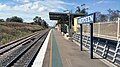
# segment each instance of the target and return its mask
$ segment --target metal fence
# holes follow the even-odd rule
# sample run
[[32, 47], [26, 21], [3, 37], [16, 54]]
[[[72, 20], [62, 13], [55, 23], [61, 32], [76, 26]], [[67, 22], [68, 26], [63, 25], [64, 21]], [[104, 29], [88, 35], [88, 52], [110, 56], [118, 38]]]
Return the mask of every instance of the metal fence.
[[[107, 22], [95, 23], [94, 23], [93, 27], [94, 25], [93, 30], [94, 28], [93, 32], [94, 31], [93, 35], [94, 33], [93, 44], [94, 52], [98, 54], [104, 58], [108, 59], [108, 60], [117, 65], [120, 66], [120, 37], [119, 39], [120, 35], [119, 37], [120, 33], [120, 26], [119, 28], [120, 24], [120, 19], [118, 19], [118, 21]], [[90, 33], [90, 28], [88, 24], [84, 25], [83, 26], [83, 33], [84, 31], [83, 36], [82, 34], [83, 38], [83, 46], [85, 46], [87, 48], [91, 47], [90, 46], [90, 38], [89, 31]], [[73, 40], [74, 40], [80, 43], [80, 37], [81, 35], [79, 33], [75, 33], [73, 36]]]
[[[113, 63], [119, 66], [120, 66], [120, 41], [116, 41], [102, 38], [96, 37], [92, 38], [94, 39], [93, 42], [93, 46], [94, 44], [93, 49], [94, 47], [94, 52], [106, 59], [107, 59]], [[85, 35], [83, 35], [83, 43], [82, 41], [83, 45], [84, 46], [89, 49], [90, 45], [90, 37]], [[73, 40], [74, 40], [80, 43], [80, 34], [74, 34], [73, 36]]]
[[[107, 38], [111, 39], [116, 40], [119, 38], [120, 32], [120, 26], [119, 28], [120, 24], [120, 19], [118, 19], [118, 21], [102, 22], [98, 22], [93, 24], [93, 35], [97, 37]], [[83, 24], [83, 34], [89, 34], [90, 32], [90, 25], [88, 24]], [[119, 22], [119, 23], [118, 24], [118, 22]], [[79, 31], [78, 30], [78, 32], [79, 32]]]

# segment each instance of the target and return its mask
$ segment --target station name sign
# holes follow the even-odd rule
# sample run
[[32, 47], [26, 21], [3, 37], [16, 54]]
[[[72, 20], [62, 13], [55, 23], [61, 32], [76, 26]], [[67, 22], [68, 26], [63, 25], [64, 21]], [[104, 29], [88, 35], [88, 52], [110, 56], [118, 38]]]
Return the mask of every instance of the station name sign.
[[94, 23], [94, 19], [95, 15], [94, 17], [95, 13], [92, 14], [88, 15], [89, 16], [82, 17], [78, 17], [78, 23], [81, 24]]

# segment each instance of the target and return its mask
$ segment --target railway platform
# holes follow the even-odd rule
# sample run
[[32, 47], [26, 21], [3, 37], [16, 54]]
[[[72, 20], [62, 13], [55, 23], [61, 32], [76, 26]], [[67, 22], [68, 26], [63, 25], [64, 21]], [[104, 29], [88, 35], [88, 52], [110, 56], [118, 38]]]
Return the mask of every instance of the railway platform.
[[53, 29], [51, 32], [51, 34], [49, 38], [49, 41], [46, 52], [43, 62], [42, 67], [115, 67], [113, 66], [108, 63], [102, 61], [100, 61], [105, 59], [99, 58], [90, 59], [89, 54], [90, 53], [86, 50], [80, 51], [80, 46], [73, 42], [64, 38], [61, 33], [61, 32], [58, 31]]

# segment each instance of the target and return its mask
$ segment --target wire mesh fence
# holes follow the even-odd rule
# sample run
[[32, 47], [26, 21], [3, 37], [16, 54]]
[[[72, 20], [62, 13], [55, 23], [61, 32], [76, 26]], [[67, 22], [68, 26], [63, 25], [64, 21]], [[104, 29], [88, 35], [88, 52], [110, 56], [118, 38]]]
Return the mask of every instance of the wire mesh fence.
[[[120, 36], [119, 37], [120, 33], [120, 28], [119, 30], [120, 26], [119, 28], [120, 24], [120, 19], [118, 19], [118, 21], [102, 22], [94, 23], [93, 26], [93, 34], [94, 36], [106, 38], [113, 39], [117, 40]], [[88, 24], [83, 24], [83, 34], [90, 34], [90, 25]]]

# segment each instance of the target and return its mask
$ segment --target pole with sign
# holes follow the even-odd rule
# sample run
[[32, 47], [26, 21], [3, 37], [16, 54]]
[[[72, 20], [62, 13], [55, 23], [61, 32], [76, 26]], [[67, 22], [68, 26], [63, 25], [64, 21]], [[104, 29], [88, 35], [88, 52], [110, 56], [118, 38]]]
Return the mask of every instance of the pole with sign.
[[93, 23], [95, 23], [95, 13], [91, 13], [93, 14], [90, 14], [86, 16], [82, 17], [78, 17], [78, 22], [80, 25], [80, 30], [81, 36], [80, 40], [81, 38], [80, 42], [81, 46], [80, 47], [82, 52], [82, 24], [90, 24], [90, 57], [92, 60], [93, 56]]
[[83, 50], [82, 47], [82, 24], [80, 24], [80, 36], [81, 34], [80, 39], [80, 44], [81, 44], [80, 48], [81, 52]]

